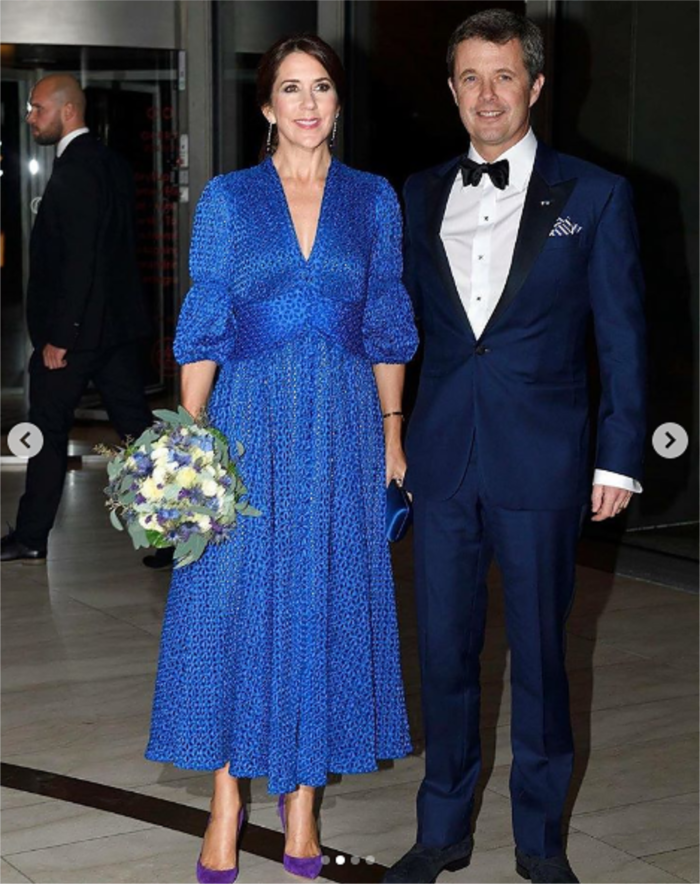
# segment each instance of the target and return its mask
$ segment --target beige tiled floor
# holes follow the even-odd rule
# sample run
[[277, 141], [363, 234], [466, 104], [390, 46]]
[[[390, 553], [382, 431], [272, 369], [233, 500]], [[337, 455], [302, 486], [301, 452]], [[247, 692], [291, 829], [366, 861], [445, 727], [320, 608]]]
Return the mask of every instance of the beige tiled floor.
[[[204, 809], [209, 799], [210, 775], [147, 763], [143, 758], [162, 613], [169, 575], [146, 571], [125, 538], [110, 529], [102, 507], [103, 472], [97, 468], [71, 473], [46, 568], [8, 565], [2, 567], [3, 760], [122, 788]], [[698, 755], [697, 596], [580, 567], [577, 597], [569, 628], [569, 661], [574, 725], [578, 755], [571, 805], [569, 854], [582, 882], [627, 882], [698, 881]], [[199, 839], [117, 815], [3, 788], [2, 882], [191, 882]], [[416, 755], [368, 775], [332, 779], [325, 791], [321, 820], [323, 841], [328, 846], [389, 865], [413, 842], [415, 795], [422, 771], [419, 691], [409, 549], [406, 543], [395, 550], [404, 670]], [[498, 575], [495, 571], [483, 676], [484, 790], [476, 826], [476, 850], [469, 870], [441, 876], [442, 882], [515, 882], [508, 788], [509, 742], [509, 670]], [[250, 819], [257, 825], [278, 830], [273, 801], [263, 780], [250, 783]], [[284, 881], [280, 865], [244, 852], [240, 863], [242, 884]], [[6, 519], [12, 520], [23, 481], [22, 472], [2, 472], [2, 502]]]

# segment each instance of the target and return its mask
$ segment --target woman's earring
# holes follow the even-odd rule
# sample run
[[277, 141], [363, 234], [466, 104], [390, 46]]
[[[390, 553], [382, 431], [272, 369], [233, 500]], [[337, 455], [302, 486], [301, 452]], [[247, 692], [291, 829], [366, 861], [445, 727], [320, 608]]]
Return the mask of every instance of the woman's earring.
[[271, 121], [269, 121], [268, 131], [266, 143], [266, 152], [268, 155], [272, 153], [272, 136], [274, 123]]
[[336, 116], [334, 122], [331, 136], [329, 146], [331, 151], [334, 149], [336, 140], [338, 123], [338, 116]]

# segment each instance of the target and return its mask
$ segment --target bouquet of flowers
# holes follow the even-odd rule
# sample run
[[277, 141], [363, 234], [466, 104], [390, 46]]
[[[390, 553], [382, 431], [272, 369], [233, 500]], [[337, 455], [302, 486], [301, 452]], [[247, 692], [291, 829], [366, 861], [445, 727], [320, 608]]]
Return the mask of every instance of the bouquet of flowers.
[[203, 418], [196, 421], [181, 405], [176, 412], [165, 410], [154, 411], [156, 422], [134, 441], [114, 449], [99, 445], [97, 450], [109, 457], [108, 470], [109, 483], [105, 490], [112, 526], [121, 531], [126, 527], [135, 547], [174, 547], [175, 568], [190, 564], [200, 557], [208, 543], [218, 544], [230, 538], [239, 516], [257, 516], [261, 513], [251, 506], [237, 464], [245, 450], [239, 441], [234, 457], [230, 456], [227, 438]]

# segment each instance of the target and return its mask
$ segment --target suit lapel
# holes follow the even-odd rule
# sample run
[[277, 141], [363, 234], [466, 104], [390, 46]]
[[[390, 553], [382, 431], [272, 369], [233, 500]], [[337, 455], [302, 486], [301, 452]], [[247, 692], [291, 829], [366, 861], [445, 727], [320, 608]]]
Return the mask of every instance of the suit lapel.
[[428, 222], [428, 234], [430, 245], [435, 257], [444, 287], [453, 305], [459, 325], [463, 326], [471, 337], [475, 336], [457, 289], [444, 245], [440, 233], [449, 196], [452, 189], [459, 166], [459, 158], [453, 161], [446, 167], [434, 174], [430, 182], [430, 190], [428, 194], [429, 217]]
[[535, 164], [528, 188], [510, 270], [503, 291], [482, 335], [487, 333], [516, 297], [530, 272], [535, 261], [540, 253], [557, 218], [561, 213], [575, 185], [576, 179], [561, 182], [557, 154], [541, 142], [538, 146]]

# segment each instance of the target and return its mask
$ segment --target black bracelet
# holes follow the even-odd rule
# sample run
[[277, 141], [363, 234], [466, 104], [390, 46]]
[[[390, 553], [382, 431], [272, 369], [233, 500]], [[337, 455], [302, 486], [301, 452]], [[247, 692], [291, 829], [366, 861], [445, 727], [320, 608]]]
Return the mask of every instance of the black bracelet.
[[383, 419], [386, 419], [392, 416], [400, 416], [403, 421], [404, 417], [404, 413], [401, 411], [391, 411], [393, 412], [389, 412], [382, 414]]

